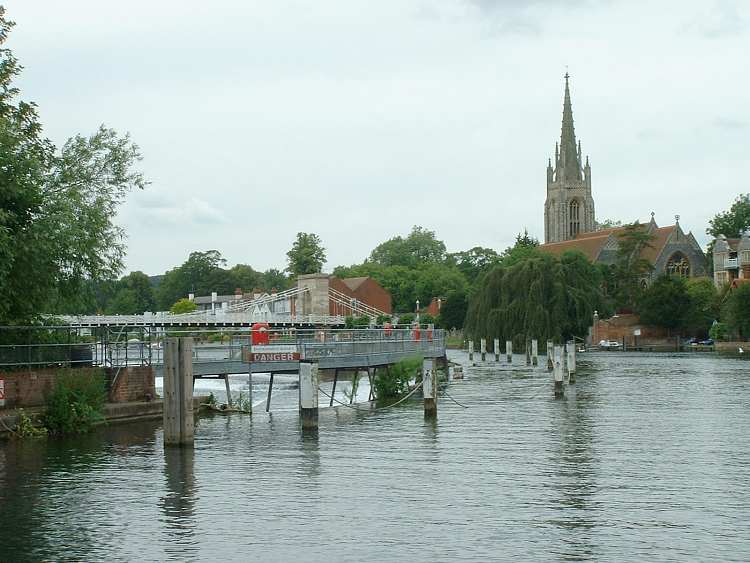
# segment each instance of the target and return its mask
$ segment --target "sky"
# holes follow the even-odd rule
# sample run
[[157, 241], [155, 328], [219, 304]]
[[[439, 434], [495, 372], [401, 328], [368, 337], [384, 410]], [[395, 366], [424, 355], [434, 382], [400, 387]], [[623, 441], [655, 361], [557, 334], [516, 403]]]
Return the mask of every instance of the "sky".
[[151, 183], [146, 190], [131, 194], [116, 218], [128, 233], [127, 269], [159, 274], [184, 262], [191, 251], [217, 249], [232, 264], [282, 269], [297, 232], [315, 232], [322, 238], [329, 259], [325, 269], [361, 262], [377, 244], [419, 225], [434, 231], [451, 252], [482, 246], [503, 251], [523, 229], [542, 240], [547, 161], [560, 135], [565, 71], [569, 71], [576, 134], [590, 160], [597, 219], [648, 220], [652, 210], [659, 225], [674, 223], [674, 216], [705, 245], [707, 221], [749, 188], [747, 168], [750, 130], [750, 2], [739, 0], [694, 1], [540, 0], [349, 0], [197, 1], [6, 0], [7, 17], [17, 23], [7, 43], [25, 68], [18, 82], [24, 99], [37, 102], [46, 135], [59, 146], [75, 134], [93, 134], [100, 123], [131, 135], [144, 156], [139, 166]]

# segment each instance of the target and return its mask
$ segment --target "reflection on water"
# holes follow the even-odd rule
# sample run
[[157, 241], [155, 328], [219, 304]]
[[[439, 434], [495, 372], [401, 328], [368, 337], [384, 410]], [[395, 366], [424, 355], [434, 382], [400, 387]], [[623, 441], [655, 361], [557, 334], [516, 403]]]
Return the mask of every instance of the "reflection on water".
[[441, 399], [437, 419], [424, 420], [421, 400], [380, 411], [361, 411], [344, 407], [321, 410], [319, 431], [300, 431], [296, 407], [297, 389], [280, 389], [269, 415], [258, 408], [254, 416], [208, 416], [197, 421], [195, 448], [163, 448], [161, 424], [153, 422], [113, 426], [79, 438], [0, 444], [0, 561], [79, 560], [197, 560], [326, 561], [555, 559], [570, 560], [750, 559], [750, 380], [746, 361], [703, 355], [647, 355], [614, 353], [580, 357], [578, 380], [562, 400], [554, 400], [550, 373], [523, 365], [467, 367], [465, 380], [453, 383], [449, 393], [469, 409]]

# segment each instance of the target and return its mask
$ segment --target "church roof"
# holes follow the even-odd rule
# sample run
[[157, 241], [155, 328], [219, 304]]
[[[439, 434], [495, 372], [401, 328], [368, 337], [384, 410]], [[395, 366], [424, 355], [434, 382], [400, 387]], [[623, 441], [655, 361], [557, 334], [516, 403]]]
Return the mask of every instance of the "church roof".
[[589, 260], [593, 262], [596, 261], [602, 249], [609, 239], [611, 230], [597, 231], [589, 233], [583, 233], [587, 236], [580, 236], [575, 239], [553, 243], [544, 244], [539, 246], [540, 251], [552, 254], [557, 257], [568, 251], [579, 251], [586, 255]]

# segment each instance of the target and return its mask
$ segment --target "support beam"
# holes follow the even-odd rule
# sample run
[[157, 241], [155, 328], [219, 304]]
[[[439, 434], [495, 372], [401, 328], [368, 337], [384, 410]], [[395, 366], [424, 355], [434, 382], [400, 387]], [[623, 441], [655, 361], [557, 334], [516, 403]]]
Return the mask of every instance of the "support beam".
[[532, 366], [537, 366], [538, 364], [538, 340], [536, 339], [532, 339], [531, 342]]
[[495, 338], [493, 342], [494, 346], [495, 363], [500, 361], [500, 342], [498, 338]]
[[249, 410], [252, 414], [253, 404], [253, 377], [252, 364], [250, 364], [248, 374], [248, 378]]
[[301, 361], [299, 369], [300, 410], [301, 425], [303, 429], [318, 429], [318, 364], [307, 361]]
[[552, 340], [547, 340], [546, 348], [547, 366], [547, 370], [551, 372], [554, 368], [554, 349]]
[[193, 348], [193, 338], [168, 338], [165, 343], [164, 354], [164, 408], [163, 412], [164, 430], [164, 445], [192, 446], [194, 441], [193, 384], [192, 356]]
[[481, 338], [480, 341], [480, 345], [481, 361], [485, 363], [486, 357], [486, 346], [487, 342], [485, 338]]
[[424, 414], [425, 418], [434, 418], [437, 414], [437, 378], [436, 363], [434, 359], [426, 359], [423, 361], [422, 374], [422, 379], [423, 383], [422, 388], [424, 400]]
[[337, 367], [334, 371], [334, 378], [331, 395], [329, 407], [332, 407], [333, 405], [336, 389], [339, 370]]
[[576, 353], [575, 342], [576, 341], [572, 340], [567, 343], [567, 363], [569, 383], [574, 385], [576, 377], [575, 378], [576, 370]]
[[556, 398], [560, 398], [564, 396], [564, 391], [563, 372], [564, 368], [563, 363], [564, 359], [562, 346], [555, 346], [553, 354], [554, 360], [554, 393]]
[[474, 349], [474, 343], [472, 340], [468, 340], [468, 346], [469, 362], [473, 361]]
[[513, 345], [512, 340], [507, 340], [506, 343], [506, 356], [507, 362], [508, 364], [512, 364], [513, 354]]
[[270, 412], [270, 406], [272, 390], [273, 385], [274, 375], [271, 371], [270, 375], [268, 391], [267, 395], [266, 412]]
[[232, 398], [229, 379], [228, 374], [223, 374], [221, 377], [224, 379], [226, 392], [227, 396], [227, 405], [232, 408]]

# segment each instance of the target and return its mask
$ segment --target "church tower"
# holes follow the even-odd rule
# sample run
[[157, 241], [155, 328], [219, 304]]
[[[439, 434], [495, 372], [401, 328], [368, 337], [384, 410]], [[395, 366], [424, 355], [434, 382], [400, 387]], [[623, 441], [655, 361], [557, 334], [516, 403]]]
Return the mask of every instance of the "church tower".
[[547, 194], [544, 213], [545, 223], [545, 243], [553, 243], [575, 238], [577, 234], [595, 230], [595, 218], [594, 203], [591, 192], [591, 173], [588, 156], [583, 166], [580, 142], [576, 143], [569, 86], [569, 76], [566, 72], [561, 138], [555, 149], [555, 162], [554, 169], [549, 159], [547, 170]]

